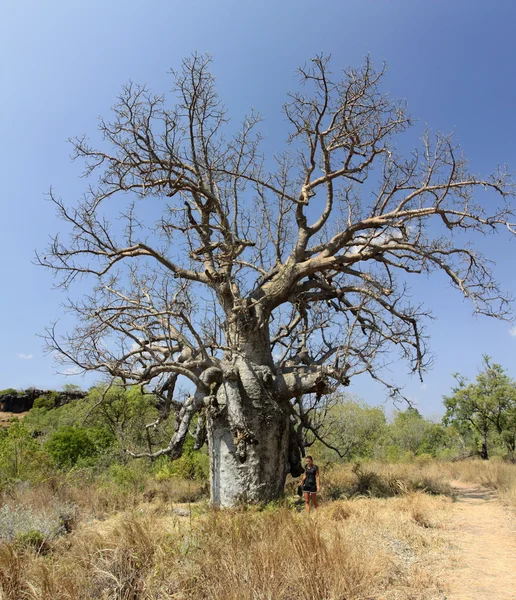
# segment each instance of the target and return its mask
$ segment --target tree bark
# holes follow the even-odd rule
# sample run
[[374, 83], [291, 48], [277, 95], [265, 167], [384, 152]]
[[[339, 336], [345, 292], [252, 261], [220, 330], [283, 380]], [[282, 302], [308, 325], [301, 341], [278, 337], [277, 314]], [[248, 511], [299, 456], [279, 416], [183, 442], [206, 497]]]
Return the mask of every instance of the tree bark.
[[516, 461], [516, 437], [513, 437], [508, 439], [506, 443], [508, 452], [508, 457], [507, 457], [509, 461], [510, 462], [514, 464]]
[[487, 439], [487, 431], [483, 431], [482, 436], [482, 446], [480, 455], [483, 460], [488, 460], [489, 458], [488, 454]]
[[289, 458], [290, 416], [288, 404], [278, 393], [275, 376], [269, 366], [254, 363], [244, 358], [239, 358], [226, 373], [216, 395], [209, 397], [207, 408], [207, 428], [210, 457], [211, 501], [216, 506], [232, 506], [240, 502], [265, 503], [280, 497], [283, 491], [286, 475], [290, 469]]

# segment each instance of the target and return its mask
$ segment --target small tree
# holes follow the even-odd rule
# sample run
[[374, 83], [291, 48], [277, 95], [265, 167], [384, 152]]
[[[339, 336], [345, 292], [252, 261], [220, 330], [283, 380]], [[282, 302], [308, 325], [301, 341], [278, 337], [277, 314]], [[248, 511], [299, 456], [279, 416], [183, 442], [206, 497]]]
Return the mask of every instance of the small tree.
[[329, 449], [328, 458], [346, 460], [357, 458], [371, 458], [384, 433], [387, 424], [383, 407], [377, 407], [369, 406], [363, 401], [342, 395], [338, 395], [320, 417], [321, 425], [317, 432], [317, 437], [308, 434], [310, 444], [314, 440], [324, 440], [324, 442], [319, 442], [323, 447], [317, 454], [325, 451], [324, 445]]
[[446, 411], [444, 423], [453, 423], [460, 429], [469, 429], [476, 433], [480, 439], [480, 456], [485, 460], [489, 459], [488, 441], [490, 432], [495, 431], [500, 437], [506, 446], [510, 457], [514, 458], [516, 424], [514, 420], [516, 412], [516, 384], [505, 372], [499, 364], [492, 364], [489, 357], [484, 356], [483, 362], [484, 367], [477, 377], [475, 383], [468, 383], [467, 379], [457, 374], [453, 375], [457, 382], [452, 395], [443, 399]]
[[423, 417], [416, 408], [410, 407], [404, 411], [397, 411], [392, 422], [389, 425], [387, 434], [388, 440], [392, 448], [397, 452], [417, 454], [428, 432], [431, 427], [431, 423], [425, 419]]
[[[107, 430], [118, 442], [119, 447], [129, 450], [146, 448], [151, 453], [156, 444], [164, 445], [166, 441], [162, 436], [169, 432], [165, 427], [157, 428], [160, 423], [159, 413], [156, 407], [156, 398], [150, 394], [143, 394], [141, 389], [135, 386], [127, 387], [117, 381], [108, 386], [100, 384], [91, 388], [86, 399], [90, 406], [82, 419], [82, 424], [89, 426], [96, 426]], [[171, 423], [169, 429], [173, 428]]]
[[6, 432], [2, 432], [0, 439], [0, 475], [7, 479], [24, 479], [32, 477], [36, 473], [43, 473], [42, 469], [45, 467], [45, 461], [38, 442], [32, 438], [30, 432], [21, 421], [17, 419], [13, 419]]
[[102, 371], [123, 381], [149, 387], [159, 399], [162, 419], [175, 412], [175, 432], [167, 446], [144, 454], [179, 456], [191, 425], [197, 415], [197, 447], [208, 441], [211, 461], [211, 496], [216, 505], [230, 505], [241, 499], [269, 501], [282, 494], [286, 473], [300, 474], [304, 438], [298, 428], [312, 428], [304, 400], [308, 394], [317, 399], [349, 383], [351, 377], [364, 372], [385, 383], [391, 394], [399, 394], [399, 387], [385, 380], [382, 371], [386, 355], [406, 360], [412, 372], [422, 373], [430, 363], [422, 324], [427, 311], [409, 300], [408, 277], [441, 270], [456, 289], [472, 302], [476, 312], [501, 318], [508, 313], [507, 299], [499, 289], [486, 260], [470, 244], [458, 245], [468, 234], [503, 229], [514, 233], [513, 184], [503, 168], [484, 178], [470, 172], [467, 163], [449, 136], [425, 134], [420, 149], [403, 158], [391, 139], [411, 126], [404, 105], [390, 99], [381, 89], [382, 76], [367, 59], [364, 67], [333, 75], [328, 58], [318, 56], [299, 71], [303, 90], [292, 93], [283, 109], [290, 127], [285, 148], [267, 157], [261, 153], [260, 117], [253, 111], [239, 128], [231, 129], [225, 108], [217, 94], [208, 56], [193, 55], [173, 74], [175, 101], [170, 107], [142, 86], [130, 84], [123, 89], [111, 121], [99, 121], [104, 143], [98, 150], [84, 136], [73, 141], [75, 157], [85, 161], [85, 176], [96, 178], [73, 208], [50, 192], [59, 215], [72, 229], [68, 238], [57, 236], [37, 260], [61, 276], [63, 288], [88, 275], [96, 281], [91, 294], [69, 304], [79, 321], [76, 330], [62, 340], [52, 326], [48, 344], [63, 359], [86, 371]]

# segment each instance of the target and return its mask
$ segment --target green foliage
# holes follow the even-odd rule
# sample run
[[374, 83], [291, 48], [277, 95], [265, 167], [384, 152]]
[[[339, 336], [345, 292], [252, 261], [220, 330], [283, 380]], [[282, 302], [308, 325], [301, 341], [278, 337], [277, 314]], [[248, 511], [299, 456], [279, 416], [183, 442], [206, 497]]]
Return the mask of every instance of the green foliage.
[[333, 399], [333, 403], [328, 409], [324, 418], [324, 427], [321, 431], [321, 437], [338, 452], [326, 447], [319, 442], [315, 442], [313, 451], [322, 462], [329, 462], [359, 458], [370, 458], [374, 456], [376, 446], [384, 434], [386, 426], [386, 419], [383, 407], [371, 407], [361, 400], [356, 399], [343, 395]]
[[76, 465], [79, 461], [92, 460], [98, 455], [99, 449], [94, 440], [90, 436], [90, 432], [84, 428], [66, 426], [52, 434], [45, 444], [45, 448], [56, 465], [61, 468], [70, 468]]
[[6, 388], [8, 389], [0, 390], [0, 397], [4, 395], [8, 395], [17, 396], [18, 392], [16, 389], [10, 388]]
[[47, 406], [34, 406], [24, 418], [24, 422], [31, 431], [44, 439], [49, 437], [54, 432], [65, 426], [82, 426], [86, 407], [81, 400], [76, 400], [61, 406], [51, 409]]
[[44, 535], [40, 531], [36, 530], [29, 530], [29, 531], [21, 533], [16, 536], [14, 541], [17, 546], [23, 549], [32, 549], [42, 554], [46, 554], [48, 550], [48, 544]]
[[[138, 451], [143, 449], [148, 450], [149, 439], [145, 425], [157, 419], [158, 413], [155, 407], [155, 397], [148, 394], [143, 394], [138, 387], [126, 388], [120, 385], [114, 385], [106, 389], [104, 385], [91, 388], [85, 402], [87, 406], [83, 419], [86, 425], [105, 429], [125, 447]], [[157, 446], [161, 446], [169, 436], [170, 432], [165, 428], [157, 431], [153, 430], [148, 433], [151, 443]]]
[[12, 480], [37, 478], [44, 475], [48, 462], [44, 453], [41, 449], [39, 443], [31, 435], [30, 431], [22, 422], [17, 419], [13, 419], [8, 429], [1, 434], [0, 441], [0, 478], [4, 481]]
[[69, 393], [81, 392], [81, 387], [75, 384], [65, 384], [63, 387], [63, 391]]
[[508, 376], [500, 365], [491, 363], [489, 357], [484, 356], [483, 363], [484, 368], [477, 377], [475, 383], [471, 383], [458, 374], [454, 376], [458, 384], [453, 388], [451, 396], [444, 397], [446, 412], [443, 422], [447, 424], [452, 424], [462, 433], [472, 433], [478, 452], [482, 458], [487, 459], [493, 444], [500, 443], [504, 444], [509, 455], [513, 459], [516, 446], [516, 383]]
[[341, 396], [327, 409], [324, 426], [319, 432], [325, 441], [339, 452], [328, 448], [318, 440], [313, 443], [311, 451], [322, 465], [342, 461], [338, 453], [347, 461], [351, 460], [380, 458], [396, 462], [409, 462], [422, 454], [444, 459], [459, 455], [462, 448], [463, 440], [455, 427], [437, 423], [425, 418], [414, 408], [409, 408], [404, 411], [396, 411], [391, 422], [387, 422], [383, 408], [369, 406], [362, 401], [345, 396]]
[[33, 408], [38, 408], [46, 410], [52, 409], [58, 406], [59, 399], [59, 395], [57, 391], [52, 391], [48, 393], [35, 399], [33, 406]]
[[161, 457], [155, 464], [153, 471], [158, 480], [162, 480], [174, 477], [178, 477], [188, 480], [193, 480], [206, 483], [209, 479], [209, 457], [205, 452], [194, 450], [194, 441], [192, 437], [188, 437], [184, 445], [182, 457], [171, 461], [168, 457]]
[[[196, 482], [194, 489], [199, 493], [199, 482], [202, 489], [209, 478], [209, 461], [206, 451], [194, 451], [192, 437], [185, 444], [183, 457], [171, 462], [166, 456], [152, 464], [148, 459], [131, 460], [123, 450], [148, 451], [167, 444], [173, 432], [174, 422], [166, 423], [158, 431], [153, 428], [148, 431], [145, 426], [155, 421], [158, 415], [153, 396], [141, 393], [140, 389], [113, 385], [108, 388], [101, 386], [92, 387], [86, 397], [58, 406], [59, 393], [51, 392], [37, 399], [34, 406], [20, 423], [16, 419], [8, 429], [0, 429], [0, 484], [16, 480], [30, 481], [53, 474], [60, 478], [64, 470], [68, 476], [90, 477], [116, 494], [141, 492], [151, 479], [176, 488], [180, 479], [188, 482], [189, 488]], [[75, 388], [68, 388], [64, 391], [75, 392]]]
[[390, 423], [387, 434], [387, 457], [393, 460], [397, 460], [423, 453], [433, 452], [431, 448], [429, 448], [433, 424], [422, 416], [416, 408], [409, 408], [404, 411], [397, 411], [392, 422]]
[[[71, 401], [54, 409], [53, 396], [47, 395], [38, 400], [25, 418], [25, 423], [30, 430], [43, 439], [47, 439], [54, 433], [65, 427], [77, 427], [87, 429], [97, 445], [104, 447], [108, 446], [130, 448], [137, 451], [149, 449], [145, 425], [157, 418], [154, 396], [142, 394], [138, 388], [127, 388], [115, 385], [106, 390], [105, 386], [94, 386], [85, 398]], [[157, 446], [170, 438], [170, 425], [157, 432], [153, 431], [150, 435], [150, 442]], [[104, 442], [100, 443], [100, 438], [104, 438]]]
[[446, 426], [441, 423], [431, 423], [424, 435], [418, 450], [418, 455], [423, 456], [428, 456], [443, 459], [449, 459], [460, 454], [462, 447], [462, 441], [456, 429], [451, 426]]
[[139, 460], [132, 460], [126, 464], [114, 463], [110, 465], [103, 478], [106, 483], [113, 483], [124, 490], [134, 492], [139, 491], [143, 491], [145, 484], [149, 474], [149, 469], [147, 461]]

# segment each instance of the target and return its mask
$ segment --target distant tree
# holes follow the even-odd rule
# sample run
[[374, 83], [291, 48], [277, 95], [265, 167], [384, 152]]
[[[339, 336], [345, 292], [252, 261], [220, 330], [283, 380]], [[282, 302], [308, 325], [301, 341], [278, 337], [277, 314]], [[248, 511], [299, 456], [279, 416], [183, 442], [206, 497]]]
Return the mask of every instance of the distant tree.
[[50, 410], [57, 407], [59, 404], [60, 394], [56, 391], [49, 391], [48, 393], [38, 397], [34, 400], [33, 407], [38, 409]]
[[70, 384], [65, 384], [63, 387], [63, 391], [67, 393], [72, 393], [81, 392], [81, 388], [79, 385], [68, 383]]
[[463, 452], [462, 440], [457, 430], [451, 426], [447, 426], [440, 422], [436, 422], [428, 421], [428, 425], [418, 448], [417, 454], [425, 454], [440, 458], [449, 458], [458, 456]]
[[[216, 505], [231, 505], [239, 500], [270, 501], [283, 492], [286, 473], [300, 474], [303, 439], [296, 425], [313, 428], [303, 409], [305, 395], [321, 398], [364, 372], [385, 383], [393, 395], [400, 389], [386, 380], [382, 370], [386, 354], [407, 361], [410, 371], [420, 373], [430, 364], [422, 322], [428, 311], [410, 301], [407, 278], [440, 270], [457, 290], [472, 302], [476, 313], [505, 317], [509, 304], [492, 277], [492, 268], [470, 244], [476, 234], [504, 230], [514, 233], [513, 183], [503, 168], [484, 178], [469, 171], [467, 162], [448, 136], [425, 134], [420, 149], [403, 158], [392, 139], [411, 125], [403, 104], [392, 101], [381, 89], [382, 76], [367, 59], [365, 67], [332, 74], [328, 58], [318, 56], [299, 71], [302, 89], [289, 95], [283, 110], [290, 128], [286, 146], [265, 157], [260, 147], [259, 116], [252, 112], [239, 128], [231, 130], [225, 108], [217, 94], [208, 56], [193, 55], [174, 74], [175, 105], [167, 108], [163, 97], [151, 94], [145, 87], [129, 84], [123, 90], [110, 121], [99, 121], [104, 146], [97, 150], [84, 136], [73, 141], [75, 157], [85, 161], [85, 176], [98, 176], [72, 208], [50, 191], [59, 215], [71, 228], [69, 237], [58, 235], [37, 259], [60, 276], [64, 288], [89, 275], [96, 281], [91, 294], [69, 304], [78, 319], [77, 329], [62, 340], [53, 326], [49, 331], [49, 345], [64, 360], [86, 371], [101, 371], [130, 384], [146, 385], [159, 399], [163, 419], [174, 411], [177, 427], [167, 446], [145, 455], [179, 457], [189, 429], [197, 418], [197, 447], [208, 441], [211, 461], [211, 497]], [[181, 379], [187, 382], [188, 396], [178, 394]]]
[[317, 437], [308, 434], [309, 439], [308, 444], [313, 439], [324, 439], [324, 443], [330, 451], [328, 458], [350, 460], [356, 458], [371, 458], [384, 433], [387, 424], [383, 406], [369, 406], [364, 401], [339, 394], [322, 416], [320, 429], [317, 430]]
[[424, 441], [430, 430], [432, 423], [424, 418], [416, 408], [410, 407], [404, 411], [399, 410], [395, 412], [394, 417], [387, 427], [385, 443], [388, 447], [388, 455], [393, 458], [409, 453], [413, 455], [418, 454]]
[[150, 394], [143, 394], [139, 387], [124, 387], [120, 382], [116, 382], [108, 386], [100, 384], [90, 388], [87, 398], [89, 405], [87, 412], [82, 417], [82, 425], [101, 427], [105, 429], [127, 449], [146, 448], [151, 454], [156, 445], [166, 443], [159, 435], [160, 431], [155, 427], [159, 422], [159, 414], [156, 408], [156, 398]]
[[503, 425], [499, 432], [501, 434], [502, 440], [507, 449], [508, 457], [512, 462], [516, 462], [516, 394], [515, 396], [512, 405], [506, 410], [502, 421]]
[[446, 410], [444, 423], [453, 423], [460, 429], [469, 429], [476, 433], [480, 441], [480, 456], [487, 460], [489, 456], [488, 442], [490, 432], [494, 431], [498, 434], [505, 445], [510, 457], [514, 459], [516, 436], [516, 384], [499, 364], [492, 364], [489, 357], [484, 356], [483, 363], [483, 369], [476, 378], [476, 383], [469, 383], [467, 379], [458, 374], [453, 375], [457, 382], [452, 395], [443, 397]]

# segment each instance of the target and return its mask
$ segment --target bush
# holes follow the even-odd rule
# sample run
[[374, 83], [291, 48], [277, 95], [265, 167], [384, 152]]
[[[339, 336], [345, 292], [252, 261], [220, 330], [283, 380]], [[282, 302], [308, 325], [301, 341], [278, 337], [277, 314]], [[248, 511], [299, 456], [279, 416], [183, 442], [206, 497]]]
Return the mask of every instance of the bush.
[[148, 474], [148, 469], [146, 464], [138, 460], [129, 462], [127, 465], [116, 463], [110, 466], [105, 476], [106, 480], [114, 483], [124, 489], [134, 491], [143, 491]]
[[5, 505], [0, 508], [0, 540], [8, 543], [32, 540], [37, 540], [49, 542], [58, 536], [64, 534], [66, 530], [60, 515], [60, 509], [63, 507], [53, 506], [52, 509], [44, 512], [35, 510], [34, 508], [22, 505], [13, 506], [9, 505]]
[[48, 542], [45, 537], [40, 531], [35, 530], [31, 530], [24, 533], [17, 535], [15, 539], [15, 544], [22, 549], [31, 549], [37, 551], [38, 553], [45, 554], [49, 551], [49, 546]]
[[33, 404], [33, 408], [49, 410], [54, 408], [58, 406], [59, 399], [59, 395], [57, 391], [52, 391], [35, 399]]
[[47, 442], [45, 443], [45, 447], [56, 465], [61, 468], [70, 468], [76, 465], [79, 460], [90, 459], [94, 459], [98, 454], [98, 449], [95, 443], [91, 438], [88, 431], [84, 428], [65, 426], [51, 435]]
[[42, 451], [38, 442], [32, 438], [30, 433], [23, 423], [16, 419], [14, 419], [7, 430], [0, 436], [0, 480], [26, 480], [37, 479], [45, 475], [48, 456]]
[[162, 480], [173, 477], [177, 477], [188, 480], [192, 480], [206, 483], [209, 479], [209, 458], [207, 454], [201, 451], [193, 450], [194, 442], [193, 438], [188, 438], [185, 443], [182, 456], [172, 461], [165, 456], [156, 462], [153, 470], [155, 475], [158, 480]]
[[363, 495], [374, 497], [390, 497], [407, 491], [402, 485], [399, 485], [398, 481], [393, 478], [387, 479], [383, 477], [379, 474], [372, 470], [364, 470], [362, 466], [358, 463], [353, 466], [352, 472], [355, 476], [355, 480], [350, 491], [350, 496]]

